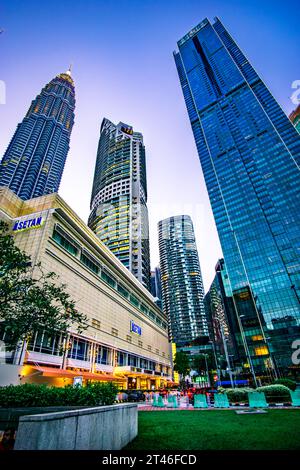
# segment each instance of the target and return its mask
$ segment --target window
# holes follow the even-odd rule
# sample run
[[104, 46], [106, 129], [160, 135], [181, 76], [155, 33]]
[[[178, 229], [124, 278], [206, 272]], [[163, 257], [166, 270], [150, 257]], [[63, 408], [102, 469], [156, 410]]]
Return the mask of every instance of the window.
[[155, 315], [151, 310], [149, 314], [151, 319], [155, 320], [156, 316]]
[[261, 356], [268, 355], [269, 353], [268, 348], [265, 346], [262, 346], [254, 348], [255, 354], [255, 356]]
[[139, 301], [135, 296], [131, 294], [130, 296], [130, 300], [132, 304], [138, 307], [139, 305]]
[[92, 327], [93, 327], [100, 330], [101, 328], [101, 322], [98, 320], [93, 318], [92, 321]]
[[117, 287], [118, 292], [123, 296], [126, 298], [130, 297], [129, 296], [129, 293], [125, 287], [124, 287], [120, 284], [118, 284]]
[[145, 305], [141, 303], [140, 308], [141, 311], [147, 314], [148, 314], [148, 309]]
[[83, 360], [87, 361], [88, 359], [88, 342], [84, 341], [85, 340], [80, 340], [76, 338], [72, 338], [74, 339], [70, 341], [72, 345], [68, 357], [78, 360]]
[[96, 363], [101, 364], [108, 364], [109, 359], [109, 355], [108, 350], [107, 348], [102, 346], [103, 347], [99, 347], [98, 352], [96, 359]]
[[99, 266], [94, 262], [85, 254], [83, 253], [81, 253], [81, 257], [80, 259], [83, 264], [95, 273], [98, 274], [99, 272]]
[[255, 335], [253, 336], [252, 337], [252, 341], [261, 341], [263, 340], [263, 336], [261, 335]]
[[128, 365], [133, 366], [135, 366], [136, 368], [137, 364], [137, 357], [130, 354], [128, 356]]
[[117, 358], [117, 362], [119, 366], [121, 366], [125, 365], [126, 359], [125, 354], [121, 352], [118, 352]]
[[113, 278], [104, 271], [102, 269], [101, 274], [101, 278], [112, 287], [114, 287], [115, 289], [116, 283], [116, 282], [114, 278]]
[[64, 232], [58, 226], [54, 228], [53, 237], [53, 238], [56, 242], [70, 253], [75, 256], [77, 255], [79, 250], [78, 246], [74, 240], [67, 234]]

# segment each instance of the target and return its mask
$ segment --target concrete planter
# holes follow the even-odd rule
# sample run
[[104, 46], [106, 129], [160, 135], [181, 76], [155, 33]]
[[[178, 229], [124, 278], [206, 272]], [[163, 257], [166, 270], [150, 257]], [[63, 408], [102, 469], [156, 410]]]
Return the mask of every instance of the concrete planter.
[[79, 410], [77, 409], [91, 408], [86, 406], [52, 406], [47, 407], [18, 407], [4, 408], [0, 407], [0, 430], [2, 431], [9, 428], [17, 431], [20, 417], [24, 416], [41, 414], [45, 414], [64, 411]]
[[20, 417], [15, 446], [14, 450], [117, 450], [121, 449], [137, 436], [138, 427], [137, 404], [122, 404], [89, 408], [27, 416]]

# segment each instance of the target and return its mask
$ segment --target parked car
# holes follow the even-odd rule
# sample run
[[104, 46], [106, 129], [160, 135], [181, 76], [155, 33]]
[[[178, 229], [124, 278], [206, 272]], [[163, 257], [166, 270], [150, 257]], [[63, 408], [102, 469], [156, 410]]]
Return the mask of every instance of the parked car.
[[145, 396], [143, 391], [139, 390], [131, 390], [133, 391], [128, 391], [128, 401], [131, 402], [145, 401]]

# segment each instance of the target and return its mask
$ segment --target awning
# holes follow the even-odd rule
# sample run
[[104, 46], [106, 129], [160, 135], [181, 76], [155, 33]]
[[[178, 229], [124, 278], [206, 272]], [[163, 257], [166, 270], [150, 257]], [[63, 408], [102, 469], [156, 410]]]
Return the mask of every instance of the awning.
[[115, 376], [110, 374], [101, 374], [89, 372], [75, 371], [67, 369], [63, 369], [51, 367], [41, 366], [36, 366], [33, 368], [42, 373], [43, 376], [48, 377], [63, 377], [70, 378], [79, 377], [79, 376], [89, 380], [110, 381], [118, 381], [125, 380], [120, 377]]

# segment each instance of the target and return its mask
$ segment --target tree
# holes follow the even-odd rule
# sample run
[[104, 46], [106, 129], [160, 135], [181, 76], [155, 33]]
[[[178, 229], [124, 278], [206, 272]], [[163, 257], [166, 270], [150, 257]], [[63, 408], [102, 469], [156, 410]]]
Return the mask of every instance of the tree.
[[53, 272], [44, 273], [40, 263], [33, 266], [30, 257], [16, 246], [13, 236], [8, 232], [8, 225], [0, 220], [0, 313], [1, 327], [6, 331], [5, 344], [7, 349], [14, 349], [19, 341], [27, 340], [38, 330], [42, 329], [51, 334], [59, 333], [65, 336], [71, 325], [76, 328], [79, 333], [87, 328], [87, 317], [78, 311], [75, 307], [75, 303], [66, 291], [66, 285], [58, 282], [59, 277]]
[[207, 368], [209, 370], [213, 369], [214, 365], [214, 363], [213, 356], [209, 353], [203, 354], [205, 353], [194, 356], [192, 362], [192, 369], [199, 373], [200, 375], [201, 371], [203, 371], [207, 372]]
[[186, 353], [179, 351], [175, 353], [174, 366], [174, 370], [180, 374], [183, 379], [189, 372], [190, 370], [190, 364], [189, 359]]

